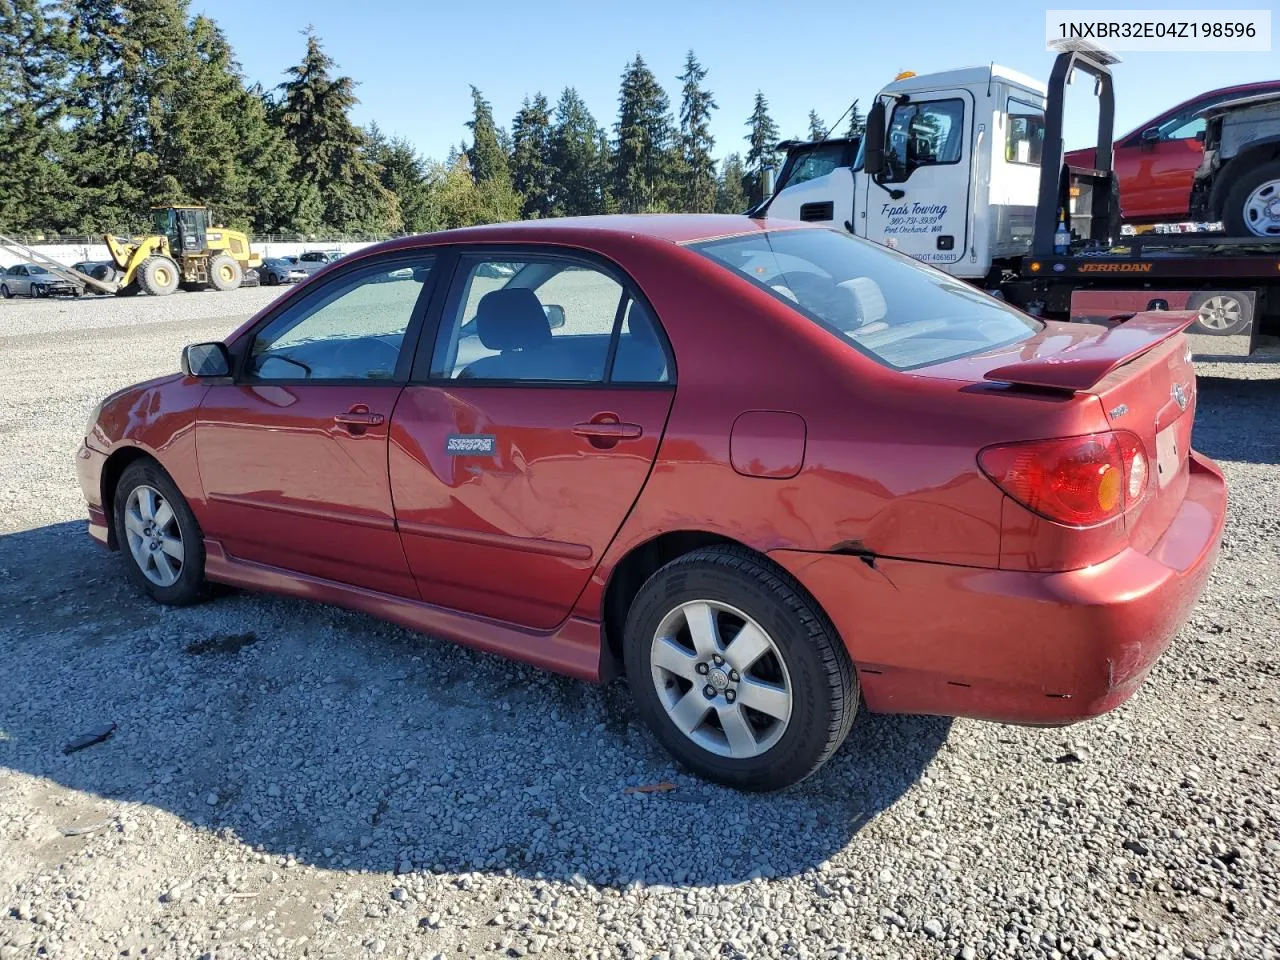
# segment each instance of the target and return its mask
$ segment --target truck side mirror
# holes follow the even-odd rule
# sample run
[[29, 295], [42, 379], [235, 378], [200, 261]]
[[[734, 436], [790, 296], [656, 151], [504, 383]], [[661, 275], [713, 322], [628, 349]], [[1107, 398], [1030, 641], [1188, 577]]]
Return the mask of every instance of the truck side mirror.
[[1143, 130], [1141, 134], [1141, 139], [1143, 143], [1152, 144], [1160, 141], [1160, 129], [1156, 125]]
[[865, 148], [864, 155], [864, 170], [869, 176], [878, 177], [886, 170], [885, 154], [886, 113], [884, 101], [877, 99], [868, 113], [864, 135]]

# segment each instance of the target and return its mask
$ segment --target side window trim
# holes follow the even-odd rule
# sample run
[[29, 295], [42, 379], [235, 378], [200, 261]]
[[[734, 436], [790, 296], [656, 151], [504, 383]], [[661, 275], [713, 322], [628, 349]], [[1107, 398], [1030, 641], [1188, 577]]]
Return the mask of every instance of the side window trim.
[[[423, 324], [440, 285], [439, 273], [443, 258], [440, 248], [421, 247], [415, 249], [389, 252], [355, 260], [329, 276], [313, 290], [303, 289], [298, 295], [286, 294], [281, 299], [287, 301], [276, 305], [239, 338], [232, 349], [233, 383], [238, 386], [265, 385], [402, 385], [406, 382]], [[275, 378], [263, 379], [252, 376], [248, 370], [253, 344], [265, 328], [292, 311], [308, 306], [328, 291], [331, 295], [334, 287], [345, 283], [356, 273], [372, 272], [376, 268], [391, 268], [394, 263], [430, 263], [430, 271], [411, 313], [401, 344], [394, 375], [386, 379], [344, 378]]]
[[[462, 381], [466, 387], [593, 389], [676, 389], [677, 369], [669, 337], [651, 303], [629, 273], [613, 260], [596, 253], [578, 248], [549, 246], [541, 244], [477, 244], [469, 247], [437, 248], [440, 255], [451, 254], [444, 264], [445, 269], [436, 271], [437, 281], [427, 321], [419, 332], [417, 350], [406, 382], [408, 386], [459, 387], [458, 378], [433, 376], [434, 356], [443, 325], [452, 322], [455, 312], [460, 308], [470, 264], [479, 261], [508, 261], [524, 263], [567, 260], [584, 267], [598, 270], [618, 283], [622, 289], [604, 378], [598, 381], [516, 380], [478, 379]], [[659, 382], [613, 381], [613, 362], [628, 304], [643, 305], [666, 362], [667, 379]]]

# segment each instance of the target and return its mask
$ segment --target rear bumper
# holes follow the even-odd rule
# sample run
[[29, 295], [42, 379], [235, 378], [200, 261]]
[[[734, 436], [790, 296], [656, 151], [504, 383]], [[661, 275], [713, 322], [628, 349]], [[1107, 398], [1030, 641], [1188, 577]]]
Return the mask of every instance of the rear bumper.
[[879, 559], [871, 566], [854, 556], [777, 551], [771, 554], [811, 591], [839, 629], [858, 671], [864, 703], [873, 712], [940, 714], [1036, 725], [1063, 725], [1106, 713], [1132, 696], [1171, 641], [1202, 592], [1217, 556], [1225, 517], [1226, 489], [1222, 475], [1212, 462], [1192, 452], [1187, 497], [1163, 537], [1147, 555], [1129, 548], [1098, 566], [1062, 573], [1028, 573]]
[[85, 498], [89, 517], [88, 534], [104, 545], [110, 545], [110, 531], [106, 509], [102, 502], [101, 485], [102, 470], [106, 460], [106, 455], [82, 442], [81, 446], [76, 453], [76, 470], [78, 479]]

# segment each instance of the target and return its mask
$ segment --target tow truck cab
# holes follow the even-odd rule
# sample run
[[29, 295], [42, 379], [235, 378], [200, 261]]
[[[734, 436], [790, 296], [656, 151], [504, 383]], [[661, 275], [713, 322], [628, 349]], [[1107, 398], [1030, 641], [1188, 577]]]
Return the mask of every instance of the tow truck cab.
[[[1077, 41], [1061, 45], [1047, 85], [997, 64], [924, 75], [903, 73], [880, 91], [868, 112], [866, 131], [856, 150], [825, 148], [825, 141], [782, 144], [788, 155], [774, 192], [750, 212], [754, 217], [822, 222], [893, 248], [1048, 318], [1108, 322], [1144, 309], [1197, 310], [1200, 317], [1188, 333], [1218, 338], [1195, 348], [1201, 354], [1238, 355], [1253, 351], [1260, 330], [1280, 322], [1280, 241], [1233, 239], [1219, 234], [1123, 234], [1113, 159], [1114, 93], [1110, 68], [1119, 60], [1095, 45]], [[1098, 100], [1095, 169], [1069, 168], [1064, 161], [1063, 118], [1066, 86], [1073, 80], [1091, 82]], [[839, 152], [848, 161], [807, 178], [788, 175], [819, 154], [830, 157]]]

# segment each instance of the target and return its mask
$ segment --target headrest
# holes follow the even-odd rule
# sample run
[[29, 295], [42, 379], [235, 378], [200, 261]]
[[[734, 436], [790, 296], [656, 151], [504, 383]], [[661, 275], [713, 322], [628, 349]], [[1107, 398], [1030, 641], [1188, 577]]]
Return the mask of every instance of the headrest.
[[628, 324], [628, 331], [633, 341], [650, 345], [657, 345], [658, 341], [653, 318], [649, 310], [639, 300], [632, 300], [627, 318]]
[[884, 295], [879, 285], [869, 277], [856, 277], [838, 284], [850, 301], [853, 312], [862, 325], [883, 321], [887, 315], [888, 309]]
[[532, 290], [525, 288], [512, 288], [492, 291], [483, 296], [478, 305], [476, 318], [478, 337], [487, 349], [501, 351], [537, 348], [551, 339], [550, 323], [541, 304]]

